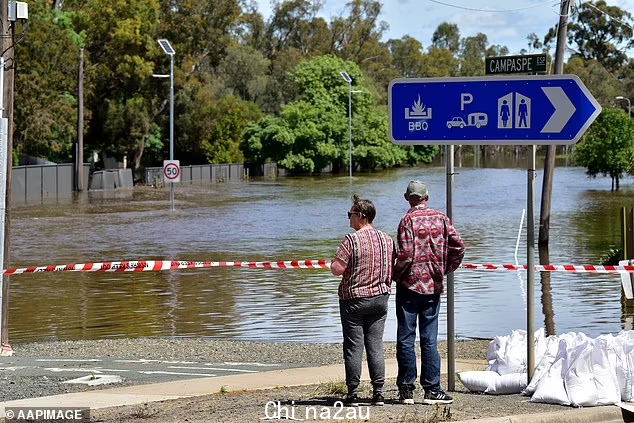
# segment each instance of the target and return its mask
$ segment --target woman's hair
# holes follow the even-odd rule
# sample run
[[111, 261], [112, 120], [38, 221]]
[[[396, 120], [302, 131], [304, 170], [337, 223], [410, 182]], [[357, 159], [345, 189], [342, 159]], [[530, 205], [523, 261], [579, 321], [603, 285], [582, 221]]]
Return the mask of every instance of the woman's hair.
[[352, 198], [353, 202], [352, 211], [356, 211], [361, 213], [363, 215], [360, 217], [365, 217], [368, 221], [368, 223], [372, 223], [376, 215], [376, 210], [374, 204], [369, 200], [361, 199], [355, 194]]

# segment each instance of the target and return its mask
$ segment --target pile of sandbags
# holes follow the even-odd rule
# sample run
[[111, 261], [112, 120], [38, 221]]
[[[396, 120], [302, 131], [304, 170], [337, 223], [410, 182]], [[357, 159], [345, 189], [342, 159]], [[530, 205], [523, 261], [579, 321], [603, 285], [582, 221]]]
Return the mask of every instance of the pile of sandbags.
[[593, 406], [614, 404], [620, 401], [634, 401], [634, 331], [622, 331], [616, 336], [610, 335], [602, 335], [596, 338], [589, 338], [585, 334], [572, 332], [557, 336], [545, 337], [542, 328], [535, 333], [535, 361], [537, 365], [529, 384], [527, 380], [527, 347], [526, 332], [522, 330], [515, 330], [508, 336], [497, 336], [490, 344], [487, 356], [488, 365], [486, 371], [472, 371], [459, 373], [459, 377], [463, 385], [472, 392], [483, 392], [489, 394], [504, 394], [521, 393], [531, 397], [531, 401], [576, 406]]

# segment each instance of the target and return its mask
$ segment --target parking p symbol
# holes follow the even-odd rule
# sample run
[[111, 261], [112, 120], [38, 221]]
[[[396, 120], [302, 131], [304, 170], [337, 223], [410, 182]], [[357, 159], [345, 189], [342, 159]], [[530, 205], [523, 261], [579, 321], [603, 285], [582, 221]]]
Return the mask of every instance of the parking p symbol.
[[472, 95], [468, 93], [461, 93], [461, 111], [464, 111], [465, 109], [465, 105], [470, 104], [472, 103], [473, 99], [473, 95]]

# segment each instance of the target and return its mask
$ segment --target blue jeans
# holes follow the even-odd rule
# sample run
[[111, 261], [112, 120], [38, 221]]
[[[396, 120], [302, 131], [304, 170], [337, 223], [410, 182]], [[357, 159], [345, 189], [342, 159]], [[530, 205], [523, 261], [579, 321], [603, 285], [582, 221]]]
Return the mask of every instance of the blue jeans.
[[419, 324], [419, 332], [421, 351], [421, 366], [420, 383], [425, 391], [437, 392], [441, 390], [440, 381], [441, 360], [437, 348], [438, 326], [438, 320], [440, 308], [440, 295], [423, 295], [398, 286], [396, 294], [397, 338], [397, 359], [398, 365], [397, 386], [414, 391], [417, 374], [417, 367], [415, 345], [416, 338], [417, 320]]

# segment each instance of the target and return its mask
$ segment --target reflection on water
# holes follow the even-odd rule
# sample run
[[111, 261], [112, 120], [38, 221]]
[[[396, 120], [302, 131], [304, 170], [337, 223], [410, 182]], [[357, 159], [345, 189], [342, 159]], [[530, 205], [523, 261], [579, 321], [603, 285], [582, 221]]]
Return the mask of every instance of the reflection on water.
[[[542, 312], [544, 320], [544, 328], [547, 336], [556, 335], [555, 324], [555, 314], [552, 295], [551, 272], [540, 272], [540, 278], [539, 282], [541, 286], [541, 296]], [[539, 247], [539, 264], [544, 265], [549, 265], [550, 263], [548, 247]]]
[[[399, 220], [408, 207], [401, 194], [410, 179], [423, 179], [430, 186], [430, 207], [445, 209], [445, 168], [441, 166], [354, 176], [295, 178], [222, 185], [176, 185], [176, 211], [169, 213], [169, 191], [149, 188], [85, 194], [81, 199], [13, 208], [11, 226], [11, 267], [128, 260], [265, 261], [331, 259], [344, 234], [350, 231], [346, 214], [353, 193], [374, 201], [378, 211], [375, 226], [394, 235]], [[48, 273], [11, 276], [9, 335], [11, 342], [151, 336], [196, 337], [312, 342], [341, 342], [336, 289], [339, 281], [326, 270], [281, 270], [216, 268], [157, 272], [125, 273]], [[515, 246], [522, 213], [526, 206], [526, 169], [520, 168], [458, 168], [454, 186], [454, 219], [467, 244], [465, 263], [514, 263]], [[581, 168], [557, 168], [555, 173], [550, 242], [550, 262], [556, 264], [596, 264], [610, 247], [619, 245], [619, 209], [630, 201], [633, 189], [629, 180], [623, 181], [621, 192], [610, 192], [610, 179], [587, 179]], [[456, 297], [456, 331], [459, 336], [490, 337], [526, 327], [525, 296], [526, 273], [460, 270], [455, 273]], [[592, 336], [618, 331], [631, 315], [621, 307], [619, 276], [553, 273], [550, 277], [551, 310], [556, 310], [552, 324], [560, 332], [583, 331]], [[395, 340], [396, 320], [392, 311], [387, 322], [385, 340]], [[523, 264], [526, 254], [524, 227], [518, 257]], [[535, 327], [545, 326], [544, 314], [535, 309]], [[441, 337], [445, 334], [446, 316], [444, 306], [441, 317]], [[542, 193], [539, 178], [535, 193]]]

